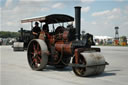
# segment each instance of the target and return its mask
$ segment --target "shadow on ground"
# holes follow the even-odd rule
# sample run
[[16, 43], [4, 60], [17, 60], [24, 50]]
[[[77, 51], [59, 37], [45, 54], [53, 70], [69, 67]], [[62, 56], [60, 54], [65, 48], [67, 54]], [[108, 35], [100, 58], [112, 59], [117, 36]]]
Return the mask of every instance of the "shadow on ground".
[[[103, 77], [112, 76], [116, 76], [116, 71], [122, 71], [120, 70], [106, 70], [108, 71], [104, 71], [102, 74], [90, 76], [86, 77], [88, 78], [92, 78]], [[63, 71], [67, 72], [72, 71], [72, 67], [69, 66], [61, 69], [57, 69], [56, 67], [52, 66], [47, 66], [46, 69], [42, 70], [46, 72], [49, 71], [54, 71], [65, 72]], [[84, 78], [84, 77], [83, 76], [83, 78]]]
[[72, 71], [72, 67], [68, 67], [70, 66], [64, 68], [60, 68], [60, 69], [53, 66], [48, 66], [42, 71]]
[[90, 78], [103, 77], [112, 76], [116, 76], [116, 72], [114, 71], [122, 71], [120, 70], [107, 70], [109, 71], [104, 71], [103, 73], [99, 75], [89, 76], [89, 78]]

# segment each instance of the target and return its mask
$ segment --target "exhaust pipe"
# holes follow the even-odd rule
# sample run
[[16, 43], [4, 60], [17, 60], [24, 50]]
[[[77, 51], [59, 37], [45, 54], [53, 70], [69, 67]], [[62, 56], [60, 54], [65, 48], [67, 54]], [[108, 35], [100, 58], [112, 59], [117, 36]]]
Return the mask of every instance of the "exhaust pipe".
[[79, 6], [74, 7], [75, 9], [75, 22], [76, 34], [76, 40], [80, 40], [80, 32], [81, 20], [81, 7]]

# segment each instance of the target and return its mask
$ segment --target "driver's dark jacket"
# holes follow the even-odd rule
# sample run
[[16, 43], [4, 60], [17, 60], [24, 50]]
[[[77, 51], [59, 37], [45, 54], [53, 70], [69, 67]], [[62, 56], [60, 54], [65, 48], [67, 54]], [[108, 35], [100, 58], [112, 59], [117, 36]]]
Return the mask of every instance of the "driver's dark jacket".
[[36, 26], [32, 29], [32, 32], [38, 33], [38, 35], [34, 35], [36, 39], [37, 38], [38, 38], [40, 31], [41, 33], [40, 27]]

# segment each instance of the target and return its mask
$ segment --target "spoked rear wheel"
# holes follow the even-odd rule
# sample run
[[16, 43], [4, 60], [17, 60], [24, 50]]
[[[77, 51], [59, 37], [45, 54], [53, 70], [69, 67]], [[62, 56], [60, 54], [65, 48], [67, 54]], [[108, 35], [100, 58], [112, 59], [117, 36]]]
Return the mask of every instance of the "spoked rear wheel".
[[37, 70], [38, 71], [43, 69], [44, 67], [45, 69], [45, 65], [46, 66], [48, 61], [47, 50], [47, 46], [43, 40], [37, 39], [35, 39], [31, 41], [28, 46], [27, 54], [28, 62], [30, 66], [33, 70]]

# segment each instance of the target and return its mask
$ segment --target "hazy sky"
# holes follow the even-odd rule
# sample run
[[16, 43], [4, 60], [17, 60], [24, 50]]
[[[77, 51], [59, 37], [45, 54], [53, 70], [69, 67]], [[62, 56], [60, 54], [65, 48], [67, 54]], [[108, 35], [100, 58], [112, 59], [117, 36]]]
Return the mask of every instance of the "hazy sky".
[[56, 13], [66, 14], [70, 15], [74, 17], [74, 6], [81, 6], [82, 8], [81, 29], [87, 32], [91, 33], [96, 36], [101, 36], [99, 35], [108, 36], [114, 36], [115, 31], [114, 27], [117, 26], [119, 26], [119, 34], [120, 36], [124, 35], [128, 37], [128, 0], [0, 0], [0, 23], [0, 30], [7, 31], [17, 31], [22, 27], [29, 30], [30, 29], [30, 25], [26, 24], [22, 24], [21, 25], [20, 20], [27, 18], [31, 18], [34, 17], [43, 16]]

